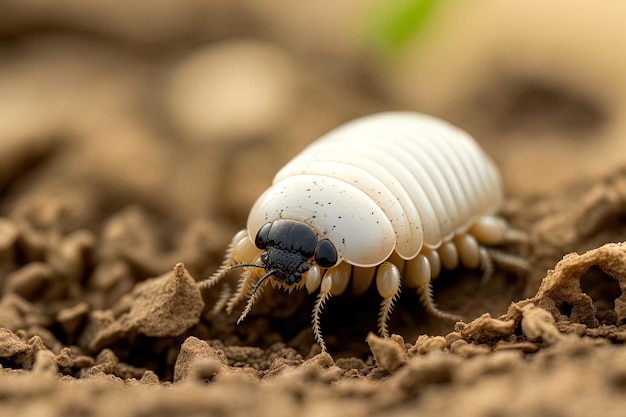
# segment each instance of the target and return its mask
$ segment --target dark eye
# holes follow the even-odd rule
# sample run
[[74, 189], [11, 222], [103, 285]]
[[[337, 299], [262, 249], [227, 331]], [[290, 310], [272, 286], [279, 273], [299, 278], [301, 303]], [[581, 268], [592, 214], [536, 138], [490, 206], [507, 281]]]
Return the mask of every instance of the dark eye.
[[317, 265], [323, 268], [329, 268], [333, 266], [337, 263], [338, 257], [337, 251], [332, 243], [327, 239], [323, 239], [319, 241], [316, 250], [315, 257], [315, 261]]
[[255, 244], [257, 248], [262, 249], [266, 249], [269, 243], [269, 235], [272, 224], [270, 223], [266, 223], [259, 231], [255, 239]]

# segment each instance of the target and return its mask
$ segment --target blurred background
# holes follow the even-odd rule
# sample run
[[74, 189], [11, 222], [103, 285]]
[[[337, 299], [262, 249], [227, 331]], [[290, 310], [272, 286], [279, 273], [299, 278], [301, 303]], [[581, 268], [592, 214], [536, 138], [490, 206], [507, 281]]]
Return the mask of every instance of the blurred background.
[[67, 228], [98, 228], [101, 220], [130, 204], [138, 204], [164, 222], [185, 225], [200, 218], [215, 222], [217, 246], [222, 248], [231, 232], [244, 225], [248, 210], [280, 166], [312, 140], [341, 123], [357, 116], [385, 110], [415, 110], [443, 117], [471, 132], [502, 167], [508, 195], [541, 195], [612, 172], [624, 163], [624, 105], [626, 97], [625, 6], [621, 2], [569, 0], [512, 2], [493, 0], [468, 1], [360, 0], [294, 2], [289, 0], [152, 0], [89, 2], [74, 0], [4, 0], [0, 9], [0, 213], [4, 216], [32, 216], [34, 224], [64, 213]]

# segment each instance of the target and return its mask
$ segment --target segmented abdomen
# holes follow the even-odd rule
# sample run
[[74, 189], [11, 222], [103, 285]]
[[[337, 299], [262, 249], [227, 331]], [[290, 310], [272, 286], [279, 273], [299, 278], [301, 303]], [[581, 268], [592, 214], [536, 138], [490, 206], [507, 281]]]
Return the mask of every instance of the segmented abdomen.
[[274, 179], [274, 185], [286, 178], [304, 174], [334, 178], [353, 185], [369, 196], [384, 212], [392, 224], [396, 237], [396, 250], [403, 259], [413, 259], [425, 245], [434, 249], [457, 234], [466, 231], [479, 216], [493, 214], [500, 206], [503, 196], [500, 176], [494, 163], [467, 133], [439, 119], [419, 114], [394, 112], [381, 114], [357, 120], [332, 131], [307, 147], [281, 170]]

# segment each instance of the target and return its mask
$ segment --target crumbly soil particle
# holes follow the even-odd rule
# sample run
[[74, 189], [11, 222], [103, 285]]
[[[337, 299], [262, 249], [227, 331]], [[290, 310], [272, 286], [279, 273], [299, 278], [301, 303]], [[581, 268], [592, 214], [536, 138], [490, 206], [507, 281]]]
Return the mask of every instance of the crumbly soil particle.
[[[623, 97], [601, 85], [622, 72], [619, 61], [598, 66], [617, 69], [608, 74], [570, 63], [539, 65], [540, 57], [525, 50], [540, 51], [563, 19], [557, 13], [542, 37], [520, 29], [524, 47], [514, 54], [494, 52], [488, 60], [486, 49], [454, 48], [455, 28], [438, 38], [439, 52], [414, 52], [429, 79], [415, 80], [425, 94], [408, 98], [389, 74], [413, 74], [400, 62], [373, 61], [347, 24], [370, 3], [351, 1], [340, 7], [308, 5], [304, 12], [281, 0], [259, 6], [254, 2], [203, 1], [188, 3], [175, 1], [93, 4], [69, 0], [51, 9], [32, 2], [10, 2], [0, 17], [0, 327], [0, 415], [49, 416], [190, 416], [194, 415], [257, 416], [479, 416], [518, 415], [621, 416], [626, 406], [626, 155]], [[380, 298], [374, 289], [355, 299], [348, 294], [330, 298], [320, 321], [329, 351], [323, 353], [312, 337], [311, 314], [316, 297], [299, 290], [291, 294], [268, 287], [243, 324], [236, 324], [243, 302], [230, 314], [213, 309], [226, 295], [216, 288], [203, 294], [195, 283], [215, 271], [232, 236], [244, 226], [249, 208], [277, 170], [302, 147], [337, 124], [363, 114], [401, 108], [431, 112], [458, 122], [475, 135], [501, 166], [508, 191], [502, 214], [528, 235], [528, 242], [500, 249], [527, 259], [532, 267], [525, 277], [500, 269], [485, 283], [479, 271], [448, 271], [434, 282], [437, 306], [464, 319], [454, 324], [427, 315], [412, 292], [404, 290], [390, 321], [391, 339], [374, 335]], [[487, 1], [492, 13], [463, 14], [471, 28], [485, 14], [494, 22], [489, 39], [502, 39], [501, 51], [517, 50], [509, 14]], [[455, 71], [434, 71], [438, 53], [447, 53], [469, 68], [462, 87], [449, 91]], [[588, 31], [582, 41], [567, 31], [572, 50], [602, 37], [605, 24], [592, 24], [593, 13], [581, 7]], [[495, 59], [503, 61], [501, 73], [492, 68]]]

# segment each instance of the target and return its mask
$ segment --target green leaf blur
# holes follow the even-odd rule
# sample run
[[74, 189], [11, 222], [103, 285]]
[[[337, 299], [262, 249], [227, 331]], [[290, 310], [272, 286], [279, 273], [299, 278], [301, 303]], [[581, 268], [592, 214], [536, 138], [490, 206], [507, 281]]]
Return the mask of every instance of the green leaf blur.
[[370, 17], [368, 26], [369, 38], [375, 49], [382, 53], [389, 53], [393, 54], [399, 52], [408, 42], [416, 37], [429, 19], [438, 1], [436, 0], [390, 0], [375, 9]]

